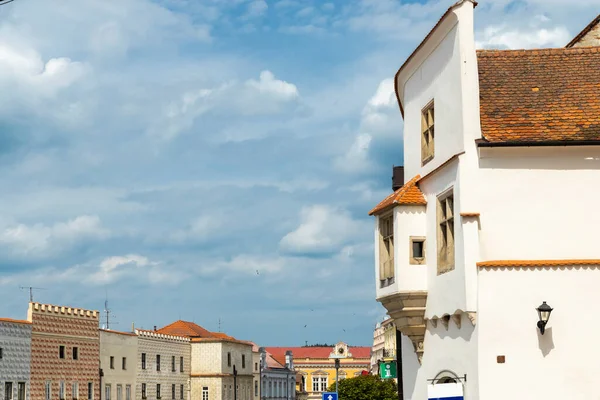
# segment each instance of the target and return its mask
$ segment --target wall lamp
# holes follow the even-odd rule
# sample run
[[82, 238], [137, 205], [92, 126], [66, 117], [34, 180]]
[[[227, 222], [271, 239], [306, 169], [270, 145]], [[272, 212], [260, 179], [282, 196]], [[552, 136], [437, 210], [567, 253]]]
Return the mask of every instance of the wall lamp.
[[537, 308], [536, 309], [538, 313], [539, 321], [537, 322], [537, 326], [539, 329], [541, 334], [544, 335], [545, 329], [546, 324], [547, 324], [550, 317], [550, 315], [553, 310], [549, 305], [547, 305], [546, 301], [542, 301], [544, 303]]

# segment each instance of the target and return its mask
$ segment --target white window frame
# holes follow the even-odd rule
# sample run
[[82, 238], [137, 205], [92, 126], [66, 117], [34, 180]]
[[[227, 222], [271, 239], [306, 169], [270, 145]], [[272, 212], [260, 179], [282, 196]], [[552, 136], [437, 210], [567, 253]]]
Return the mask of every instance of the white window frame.
[[51, 400], [52, 385], [51, 381], [46, 381], [45, 384], [45, 400]]
[[321, 383], [321, 392], [326, 392], [328, 388], [328, 377], [326, 376], [322, 376], [320, 377]]
[[203, 387], [202, 392], [202, 400], [209, 400], [209, 388], [207, 387]]
[[105, 393], [104, 400], [111, 400], [111, 393], [112, 391], [111, 384], [105, 384]]
[[13, 382], [4, 382], [4, 391], [5, 389], [4, 398], [6, 400], [14, 400], [14, 391]]
[[131, 385], [126, 385], [126, 390], [125, 395], [126, 399], [124, 400], [131, 400]]
[[123, 400], [122, 397], [122, 386], [121, 384], [117, 384], [116, 389], [116, 400]]
[[79, 386], [77, 381], [76, 381], [72, 383], [72, 397], [74, 400], [79, 399]]
[[66, 392], [65, 381], [61, 380], [60, 382], [59, 380], [59, 399], [61, 400], [65, 400], [66, 396], [65, 398]]

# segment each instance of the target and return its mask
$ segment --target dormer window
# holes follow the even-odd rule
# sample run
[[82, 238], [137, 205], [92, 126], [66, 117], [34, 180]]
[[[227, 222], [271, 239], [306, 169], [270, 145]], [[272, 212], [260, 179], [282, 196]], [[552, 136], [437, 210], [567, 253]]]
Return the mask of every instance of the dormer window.
[[379, 271], [380, 287], [384, 287], [388, 286], [394, 282], [394, 254], [393, 221], [393, 214], [390, 215], [379, 217], [379, 235], [380, 239], [379, 244]]
[[424, 165], [431, 160], [434, 156], [434, 102], [432, 101], [422, 110], [421, 121], [421, 130], [422, 134], [421, 139], [421, 145], [422, 165]]

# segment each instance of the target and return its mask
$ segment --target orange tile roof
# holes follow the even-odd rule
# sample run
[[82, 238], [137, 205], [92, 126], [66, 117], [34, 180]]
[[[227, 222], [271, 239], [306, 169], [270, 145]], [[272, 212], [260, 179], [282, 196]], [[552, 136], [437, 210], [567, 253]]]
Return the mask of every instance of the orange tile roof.
[[29, 321], [25, 320], [18, 320], [6, 318], [0, 318], [0, 322], [5, 322], [23, 324], [33, 324]]
[[418, 187], [417, 184], [421, 175], [417, 175], [397, 190], [388, 196], [369, 212], [369, 215], [374, 215], [382, 212], [396, 205], [426, 205], [427, 203], [424, 195]]
[[600, 23], [600, 14], [593, 20], [577, 35], [564, 47], [569, 48], [573, 47], [577, 42], [578, 42], [597, 25]]
[[[266, 351], [271, 354], [274, 359], [281, 364], [285, 366], [285, 352], [291, 349], [295, 362], [300, 362], [307, 358], [312, 359], [328, 359], [333, 350], [333, 347], [265, 347]], [[348, 350], [352, 355], [351, 360], [358, 361], [355, 359], [368, 359], [363, 362], [358, 364], [363, 364], [370, 361], [371, 347], [349, 347]]]
[[179, 320], [156, 331], [158, 333], [174, 335], [191, 337], [208, 338], [212, 338], [217, 337], [215, 334], [192, 322]]
[[483, 137], [479, 144], [533, 143], [538, 144], [560, 142], [600, 142], [600, 47], [530, 50], [481, 50], [477, 51], [479, 73], [481, 126]]
[[513, 267], [527, 267], [531, 268], [540, 267], [569, 266], [583, 266], [600, 265], [600, 259], [568, 259], [564, 260], [501, 260], [478, 262], [477, 266], [481, 268], [490, 268]]

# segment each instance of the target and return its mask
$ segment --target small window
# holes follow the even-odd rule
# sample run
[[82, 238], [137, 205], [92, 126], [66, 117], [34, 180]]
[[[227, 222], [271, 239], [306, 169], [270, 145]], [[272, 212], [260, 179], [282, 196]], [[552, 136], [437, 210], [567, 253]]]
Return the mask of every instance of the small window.
[[453, 196], [452, 190], [442, 196], [438, 197], [437, 206], [437, 220], [438, 224], [437, 229], [437, 239], [438, 243], [437, 248], [438, 252], [437, 263], [437, 271], [438, 275], [450, 271], [454, 269], [454, 219]]
[[242, 354], [242, 368], [245, 368], [246, 365], [245, 360], [245, 356], [246, 355]]
[[227, 363], [230, 368], [231, 366], [231, 354], [232, 353], [228, 352], [227, 357]]
[[110, 356], [110, 369], [114, 369], [114, 356]]
[[94, 396], [93, 382], [88, 382], [88, 400], [93, 400]]
[[123, 400], [122, 397], [122, 385], [118, 384], [116, 388], [117, 388], [117, 400]]
[[18, 400], [25, 400], [26, 390], [26, 383], [24, 382], [19, 382], [18, 385]]
[[104, 400], [111, 400], [111, 386], [110, 384], [106, 384], [105, 387], [105, 395]]
[[61, 346], [63, 345], [59, 346], [59, 357], [60, 359], [64, 359], [65, 357], [65, 346]]
[[425, 264], [425, 237], [410, 237], [410, 264], [416, 265]]
[[131, 400], [131, 385], [126, 385], [126, 396], [125, 394], [126, 400]]
[[180, 400], [183, 400], [184, 398], [184, 386], [182, 383], [180, 386]]
[[72, 396], [73, 400], [77, 400], [79, 397], [79, 391], [78, 382], [73, 382], [72, 385]]
[[176, 398], [176, 385], [174, 384], [172, 384], [172, 400], [175, 400]]
[[46, 381], [45, 384], [45, 400], [51, 400], [51, 381]]
[[258, 371], [258, 363], [255, 363], [254, 366], [254, 370], [257, 371]]
[[254, 395], [255, 397], [258, 396], [258, 381], [254, 381]]
[[422, 165], [424, 165], [432, 159], [434, 158], [434, 105], [433, 100], [429, 105], [424, 108], [421, 113], [421, 128], [421, 145]]
[[141, 356], [141, 367], [144, 371], [146, 368], [146, 353], [142, 353]]
[[380, 287], [386, 287], [394, 283], [394, 235], [393, 214], [379, 217], [379, 271]]
[[209, 400], [209, 388], [207, 387], [203, 387], [202, 392], [202, 400]]
[[12, 382], [6, 382], [5, 385], [5, 400], [13, 400], [13, 386]]
[[[64, 381], [60, 381], [59, 384], [59, 398], [60, 400], [64, 400], [65, 398], [65, 383]], [[106, 399], [109, 400], [111, 399]]]
[[126, 361], [127, 361], [126, 357], [122, 357], [122, 370], [126, 370], [127, 369], [127, 365]]
[[161, 370], [160, 361], [160, 355], [157, 355], [156, 358], [156, 370], [159, 371]]
[[176, 357], [174, 356], [172, 356], [172, 372], [176, 372]]
[[157, 399], [161, 399], [161, 384], [157, 384], [156, 387], [156, 397]]
[[184, 358], [182, 357], [180, 357], [180, 372], [184, 372]]
[[74, 360], [78, 360], [78, 347], [73, 347], [72, 351], [73, 359]]
[[0, 359], [4, 358], [3, 357], [3, 348], [0, 348]]
[[141, 387], [142, 395], [142, 399], [146, 399], [147, 397], [146, 387], [146, 383], [142, 383], [142, 389]]

